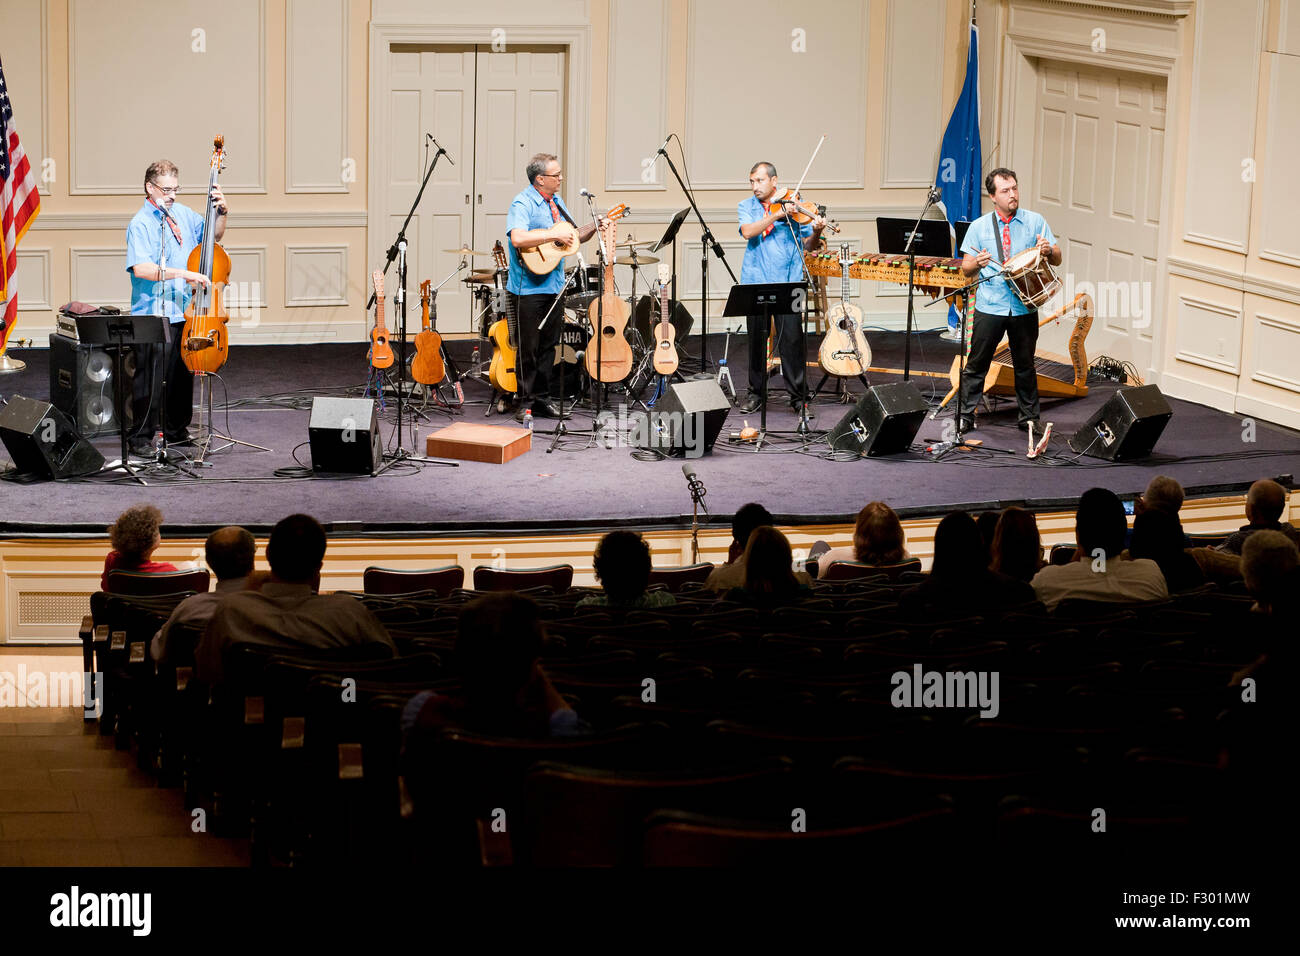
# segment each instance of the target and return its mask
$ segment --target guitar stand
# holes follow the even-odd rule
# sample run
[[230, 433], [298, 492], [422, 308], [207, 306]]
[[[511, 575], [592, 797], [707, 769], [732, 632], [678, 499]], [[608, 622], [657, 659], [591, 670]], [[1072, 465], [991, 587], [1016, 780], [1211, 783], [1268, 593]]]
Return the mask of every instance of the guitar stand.
[[[837, 382], [837, 403], [842, 404], [854, 404], [853, 398], [846, 381], [849, 376], [836, 376]], [[809, 403], [815, 402], [827, 380], [832, 376], [830, 372], [823, 371], [823, 375], [809, 397]], [[867, 391], [871, 388], [863, 372], [855, 376], [863, 385]]]

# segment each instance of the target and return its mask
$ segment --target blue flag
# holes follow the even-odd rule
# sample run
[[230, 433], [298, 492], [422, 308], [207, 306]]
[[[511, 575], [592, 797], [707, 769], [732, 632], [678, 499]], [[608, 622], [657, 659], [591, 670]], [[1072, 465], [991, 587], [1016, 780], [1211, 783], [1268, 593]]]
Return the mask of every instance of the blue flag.
[[[968, 55], [964, 84], [943, 136], [936, 185], [941, 190], [943, 208], [950, 225], [962, 220], [973, 222], [981, 214], [982, 184], [982, 157], [979, 126], [980, 118], [978, 66], [978, 30], [973, 20], [970, 25]], [[948, 322], [950, 328], [956, 329], [960, 320], [956, 308], [950, 305]]]

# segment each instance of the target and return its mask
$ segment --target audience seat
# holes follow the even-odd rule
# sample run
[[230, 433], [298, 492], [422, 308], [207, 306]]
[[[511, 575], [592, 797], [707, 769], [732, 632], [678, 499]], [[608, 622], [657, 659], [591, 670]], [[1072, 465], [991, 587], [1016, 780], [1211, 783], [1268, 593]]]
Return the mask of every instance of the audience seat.
[[1057, 566], [1062, 566], [1071, 563], [1078, 546], [1074, 544], [1066, 544], [1058, 543], [1051, 546], [1049, 554], [1049, 564]]
[[473, 573], [473, 587], [476, 592], [497, 591], [523, 591], [534, 588], [549, 587], [559, 596], [569, 589], [572, 583], [574, 569], [569, 563], [544, 567], [524, 569], [502, 569], [489, 566], [477, 566]]
[[205, 568], [167, 572], [142, 572], [119, 570], [110, 570], [107, 579], [109, 593], [132, 595], [160, 595], [186, 592], [205, 593], [210, 589], [210, 572]]
[[670, 591], [676, 593], [682, 590], [683, 586], [689, 583], [700, 584], [706, 581], [716, 566], [711, 562], [703, 562], [690, 565], [674, 567], [651, 568], [648, 586], [663, 585]]
[[454, 590], [464, 585], [464, 569], [457, 564], [426, 570], [407, 570], [391, 569], [374, 566], [367, 567], [363, 574], [363, 590], [366, 595], [409, 595], [419, 592], [433, 592], [442, 597], [449, 596]]

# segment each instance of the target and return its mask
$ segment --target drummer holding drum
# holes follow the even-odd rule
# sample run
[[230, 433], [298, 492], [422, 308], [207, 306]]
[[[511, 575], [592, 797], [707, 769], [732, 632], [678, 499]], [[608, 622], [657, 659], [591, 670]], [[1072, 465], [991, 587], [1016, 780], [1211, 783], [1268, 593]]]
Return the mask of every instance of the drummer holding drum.
[[1061, 265], [1062, 253], [1050, 228], [1042, 215], [1020, 208], [1016, 172], [1005, 168], [997, 168], [987, 175], [984, 185], [994, 204], [994, 212], [971, 223], [961, 249], [964, 256], [961, 267], [964, 274], [985, 279], [978, 287], [970, 348], [961, 384], [963, 421], [958, 425], [961, 433], [974, 429], [974, 414], [993, 355], [1005, 332], [1008, 339], [1013, 364], [1019, 428], [1026, 431], [1031, 422], [1038, 431], [1040, 410], [1034, 358], [1039, 326], [1037, 308], [1026, 304], [1005, 277], [1003, 266], [1017, 257]]

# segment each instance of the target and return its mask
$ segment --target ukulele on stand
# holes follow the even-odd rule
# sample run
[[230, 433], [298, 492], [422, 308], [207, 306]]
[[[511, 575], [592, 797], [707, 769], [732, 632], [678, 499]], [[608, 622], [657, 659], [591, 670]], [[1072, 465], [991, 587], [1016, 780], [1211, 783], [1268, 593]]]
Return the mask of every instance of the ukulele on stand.
[[660, 375], [669, 376], [677, 371], [679, 362], [675, 341], [676, 331], [669, 319], [668, 283], [671, 279], [671, 265], [662, 262], [658, 267], [659, 287], [660, 320], [654, 331], [655, 343], [653, 365], [655, 372]]
[[436, 292], [431, 292], [432, 280], [425, 280], [421, 285], [422, 331], [415, 336], [416, 353], [412, 361], [411, 371], [412, 377], [416, 382], [426, 386], [436, 385], [446, 377], [446, 371], [442, 353], [442, 338], [436, 330]]
[[634, 355], [625, 333], [632, 309], [626, 300], [618, 296], [614, 289], [614, 264], [613, 255], [616, 239], [616, 229], [613, 222], [607, 221], [601, 234], [606, 252], [604, 271], [604, 294], [588, 308], [588, 315], [593, 327], [593, 339], [587, 346], [584, 359], [587, 372], [593, 379], [602, 383], [613, 383], [622, 381], [631, 373], [634, 362]]
[[389, 343], [389, 337], [384, 318], [384, 275], [382, 271], [377, 270], [372, 273], [372, 279], [376, 300], [376, 313], [375, 324], [370, 333], [371, 344], [370, 363], [373, 368], [384, 369], [391, 367], [394, 362], [394, 354]]

